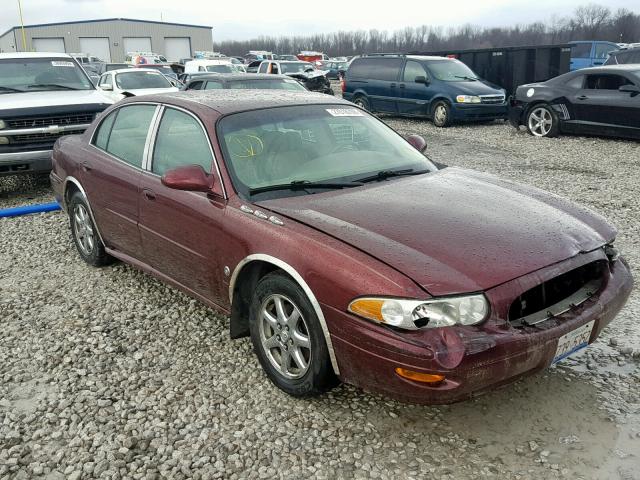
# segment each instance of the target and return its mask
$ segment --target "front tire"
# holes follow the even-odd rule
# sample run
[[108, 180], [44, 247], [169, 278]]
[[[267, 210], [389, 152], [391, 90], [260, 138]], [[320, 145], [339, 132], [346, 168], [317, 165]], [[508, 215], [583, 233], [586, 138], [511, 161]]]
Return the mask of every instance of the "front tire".
[[547, 104], [539, 104], [534, 106], [527, 112], [526, 124], [529, 131], [533, 136], [540, 137], [554, 137], [558, 135], [559, 129], [559, 120], [557, 115], [553, 109]]
[[433, 124], [437, 127], [444, 128], [450, 126], [452, 122], [451, 116], [451, 107], [447, 102], [443, 101], [438, 101], [433, 108], [432, 114]]
[[314, 396], [323, 393], [337, 384], [337, 379], [333, 372], [321, 325], [309, 300], [299, 285], [282, 272], [275, 272], [265, 276], [258, 282], [252, 300], [250, 311], [250, 332], [253, 345], [260, 364], [271, 381], [279, 388], [290, 395], [298, 397]]
[[75, 192], [72, 196], [68, 207], [72, 236], [78, 252], [83, 260], [90, 265], [97, 267], [103, 266], [113, 262], [113, 258], [107, 254], [101, 241], [90, 213], [90, 209], [84, 196], [79, 192]]

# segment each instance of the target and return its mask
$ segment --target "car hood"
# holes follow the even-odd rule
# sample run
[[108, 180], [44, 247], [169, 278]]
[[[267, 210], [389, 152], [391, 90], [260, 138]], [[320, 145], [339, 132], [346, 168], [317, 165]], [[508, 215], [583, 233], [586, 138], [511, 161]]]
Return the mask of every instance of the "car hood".
[[156, 88], [134, 89], [127, 89], [123, 90], [123, 93], [126, 92], [131, 94], [135, 96], [147, 95], [165, 93], [172, 92], [176, 92], [180, 90], [176, 87], [168, 87], [166, 88]]
[[500, 87], [490, 84], [483, 80], [479, 80], [475, 81], [449, 82], [450, 84], [455, 86], [455, 90], [461, 94], [474, 95], [497, 95], [506, 93]]
[[47, 106], [86, 105], [100, 104], [109, 105], [114, 101], [106, 97], [99, 90], [53, 90], [51, 91], [39, 91], [19, 93], [0, 93], [0, 110], [25, 109]]
[[263, 207], [322, 231], [376, 258], [408, 276], [432, 295], [443, 295], [484, 290], [584, 252], [596, 249], [615, 238], [616, 231], [598, 214], [544, 191], [473, 171], [456, 168], [448, 168], [431, 174], [390, 180], [372, 186], [257, 202]]
[[327, 75], [328, 71], [320, 70], [315, 70], [307, 72], [285, 73], [285, 75], [295, 78], [306, 80]]

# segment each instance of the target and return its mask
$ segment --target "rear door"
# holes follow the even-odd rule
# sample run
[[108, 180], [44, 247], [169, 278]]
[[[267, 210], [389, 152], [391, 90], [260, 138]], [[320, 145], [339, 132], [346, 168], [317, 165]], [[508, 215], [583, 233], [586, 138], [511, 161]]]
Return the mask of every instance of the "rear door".
[[108, 247], [115, 249], [135, 258], [141, 258], [141, 241], [138, 229], [139, 182], [151, 125], [159, 107], [154, 104], [134, 104], [125, 106], [113, 111], [102, 121], [93, 137], [89, 152], [81, 166], [81, 182], [89, 198], [102, 237]]
[[[148, 156], [150, 164], [141, 177], [139, 198], [140, 206], [140, 228], [146, 263], [183, 286], [215, 303], [224, 304], [227, 297], [222, 283], [223, 269], [219, 246], [231, 241], [226, 236], [223, 223], [226, 200], [208, 137], [201, 123], [196, 116], [183, 110], [166, 106], [163, 110], [155, 135], [155, 143]], [[199, 165], [208, 173], [216, 172], [216, 183], [219, 195], [171, 189], [162, 184], [161, 178], [164, 173], [175, 168], [193, 164]]]
[[430, 102], [433, 96], [433, 88], [428, 84], [415, 82], [417, 77], [424, 77], [428, 82], [429, 76], [422, 64], [414, 60], [407, 60], [404, 66], [401, 80], [399, 83], [399, 90], [402, 95], [398, 104], [398, 110], [399, 114], [428, 116]]
[[575, 70], [589, 67], [591, 66], [592, 52], [593, 45], [592, 42], [577, 42], [572, 44], [571, 49], [570, 70]]
[[399, 57], [380, 57], [368, 59], [369, 65], [369, 75], [367, 89], [371, 106], [374, 111], [388, 113], [398, 113], [398, 103], [401, 97], [399, 85], [399, 80], [403, 59]]

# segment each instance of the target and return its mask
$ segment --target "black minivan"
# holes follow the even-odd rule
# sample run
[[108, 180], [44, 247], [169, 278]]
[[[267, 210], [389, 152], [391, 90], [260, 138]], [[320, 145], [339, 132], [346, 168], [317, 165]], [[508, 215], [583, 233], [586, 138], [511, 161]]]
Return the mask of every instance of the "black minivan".
[[445, 127], [456, 121], [487, 121], [507, 118], [506, 90], [481, 79], [468, 67], [457, 59], [443, 57], [389, 54], [379, 54], [359, 57], [353, 60], [348, 69], [342, 85], [343, 97], [365, 109], [375, 112], [431, 118], [436, 126]]

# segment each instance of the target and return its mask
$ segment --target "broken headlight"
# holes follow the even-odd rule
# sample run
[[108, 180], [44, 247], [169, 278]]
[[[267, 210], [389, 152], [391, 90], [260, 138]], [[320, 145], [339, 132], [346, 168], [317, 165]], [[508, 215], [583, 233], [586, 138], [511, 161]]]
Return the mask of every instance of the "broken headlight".
[[414, 300], [387, 298], [365, 297], [354, 299], [348, 307], [349, 311], [363, 318], [400, 328], [412, 330], [423, 328], [432, 328], [457, 325], [475, 325], [485, 320], [489, 313], [489, 306], [488, 302], [483, 294], [475, 294], [461, 296], [424, 300]]

